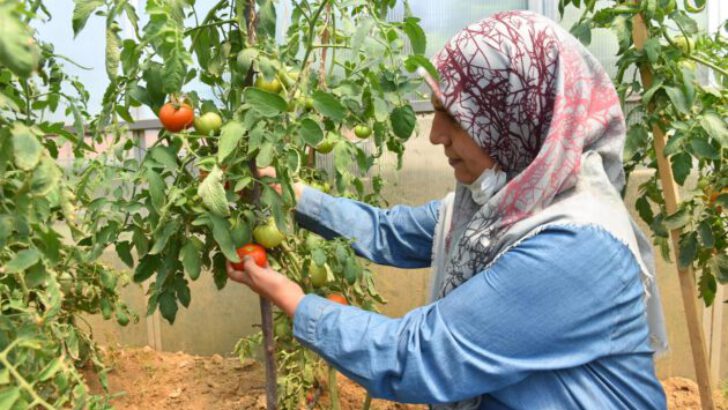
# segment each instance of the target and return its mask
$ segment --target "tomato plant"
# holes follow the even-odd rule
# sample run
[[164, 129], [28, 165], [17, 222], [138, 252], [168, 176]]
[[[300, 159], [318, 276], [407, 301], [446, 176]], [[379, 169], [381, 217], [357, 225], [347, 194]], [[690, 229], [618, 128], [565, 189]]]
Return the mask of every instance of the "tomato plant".
[[[658, 172], [654, 172], [649, 180], [640, 186], [640, 194], [635, 205], [640, 216], [652, 229], [654, 242], [666, 260], [670, 260], [669, 230], [681, 229], [677, 264], [682, 268], [693, 267], [697, 273], [700, 296], [708, 306], [714, 302], [717, 283], [728, 283], [728, 219], [725, 214], [728, 204], [728, 129], [728, 70], [728, 40], [725, 36], [725, 24], [713, 36], [700, 29], [692, 14], [704, 11], [706, 2], [684, 1], [684, 10], [678, 9], [676, 0], [658, 0], [629, 5], [618, 2], [596, 10], [594, 2], [583, 2], [584, 14], [571, 31], [588, 43], [590, 29], [598, 27], [611, 28], [617, 35], [620, 56], [616, 80], [618, 91], [623, 100], [627, 118], [643, 118], [630, 124], [624, 152], [625, 168], [628, 174], [638, 168], [658, 169], [657, 155], [654, 145], [654, 130], [659, 129], [668, 136], [664, 151], [676, 183], [684, 187], [688, 194], [675, 213], [667, 211]], [[632, 17], [639, 13], [647, 26], [649, 38], [642, 49], [635, 47], [632, 38]], [[640, 77], [640, 68], [647, 67], [652, 72], [653, 82], [650, 87], [643, 87]], [[632, 96], [642, 96], [631, 108], [626, 100]], [[562, 5], [580, 5], [578, 1], [565, 0]]]
[[[219, 289], [227, 283], [225, 260], [240, 263], [236, 250], [253, 239], [268, 248], [268, 262], [309, 291], [325, 295], [333, 291], [345, 293], [350, 302], [371, 310], [381, 299], [374, 289], [371, 271], [361, 264], [345, 240], [323, 241], [315, 250], [303, 245], [307, 234], [294, 225], [291, 212], [295, 204], [293, 181], [297, 178], [331, 184], [336, 194], [378, 203], [382, 182], [372, 168], [385, 149], [396, 153], [401, 161], [405, 143], [415, 128], [415, 114], [407, 98], [422, 84], [412, 73], [421, 65], [436, 75], [434, 68], [424, 56], [425, 34], [409, 11], [401, 22], [383, 19], [396, 2], [389, 0], [355, 3], [339, 0], [293, 1], [291, 19], [283, 29], [285, 37], [276, 41], [276, 8], [272, 0], [219, 0], [209, 10], [199, 10], [194, 1], [147, 0], [144, 7], [148, 20], [142, 28], [133, 6], [125, 0], [78, 0], [75, 27], [81, 29], [90, 14], [102, 14], [107, 20], [107, 70], [110, 82], [104, 97], [102, 113], [94, 121], [92, 130], [99, 135], [124, 128], [120, 120], [131, 121], [129, 110], [143, 104], [158, 113], [165, 127], [140, 161], [107, 161], [101, 165], [122, 180], [118, 195], [100, 203], [87, 213], [90, 219], [114, 219], [108, 235], [116, 239], [116, 251], [134, 270], [134, 282], [150, 281], [148, 313], [159, 309], [163, 318], [173, 323], [180, 307], [192, 303], [188, 284], [209, 269]], [[277, 350], [281, 407], [294, 408], [313, 384], [309, 369], [316, 362], [292, 339]], [[221, 123], [197, 120], [197, 132], [188, 131], [192, 112], [218, 113]], [[312, 262], [326, 268], [327, 280], [315, 288], [308, 274]], [[179, 105], [182, 94], [189, 98], [190, 108], [181, 105], [184, 117], [170, 123], [168, 102]], [[315, 167], [316, 152], [332, 156], [334, 168], [325, 173]], [[371, 127], [367, 140], [344, 138], [361, 123]], [[132, 22], [132, 33], [123, 37], [118, 27], [122, 18]], [[255, 168], [272, 167], [278, 177], [258, 177]], [[119, 139], [123, 151], [133, 149], [139, 141]], [[262, 325], [268, 342], [273, 326]], [[270, 184], [281, 186], [280, 194]]]
[[[42, 23], [49, 17], [41, 1], [0, 2], [0, 147], [0, 408], [7, 409], [106, 408], [105, 399], [90, 394], [78, 367], [89, 363], [99, 371], [101, 384], [107, 386], [102, 363], [87, 327], [83, 322], [82, 314], [100, 314], [106, 319], [115, 318], [123, 326], [135, 317], [120, 300], [117, 290], [124, 282], [124, 276], [100, 263], [99, 258], [113, 236], [113, 221], [104, 218], [95, 226], [90, 225], [84, 215], [95, 198], [88, 195], [86, 189], [98, 189], [94, 182], [79, 175], [76, 169], [93, 167], [85, 158], [95, 151], [95, 144], [102, 141], [85, 138], [84, 123], [90, 120], [86, 107], [88, 92], [78, 80], [67, 75], [63, 64], [65, 57], [55, 54], [52, 46], [36, 38], [30, 23]], [[59, 167], [59, 152], [68, 147], [77, 160], [76, 167]], [[73, 117], [73, 125], [68, 130], [62, 120], [52, 120], [64, 115]]]

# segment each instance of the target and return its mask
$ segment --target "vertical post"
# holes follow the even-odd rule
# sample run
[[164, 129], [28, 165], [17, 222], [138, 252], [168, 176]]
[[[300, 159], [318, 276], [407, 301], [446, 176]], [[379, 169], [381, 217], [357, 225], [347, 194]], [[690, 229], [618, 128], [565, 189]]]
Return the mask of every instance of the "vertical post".
[[[689, 267], [685, 269], [678, 268], [678, 272], [684, 309], [685, 311], [690, 343], [701, 400], [702, 410], [708, 410], [714, 409], [708, 362], [704, 337], [700, 324], [700, 319], [698, 315], [696, 283], [692, 269]], [[679, 198], [671, 167], [664, 153], [666, 141], [666, 134], [655, 124], [652, 129], [653, 133], [653, 142], [656, 153], [659, 174], [667, 213], [672, 214], [678, 210]], [[632, 36], [636, 48], [641, 51], [650, 34], [640, 13], [634, 15]], [[653, 80], [651, 68], [648, 64], [642, 64], [639, 68], [644, 90], [652, 86]], [[675, 229], [670, 232], [675, 260], [679, 260], [679, 240], [681, 229]]]
[[[260, 299], [261, 323], [262, 327], [266, 374], [266, 402], [267, 410], [276, 410], [277, 406], [277, 382], [275, 356], [275, 345], [273, 327], [273, 322], [272, 305], [268, 300], [261, 296]], [[245, 8], [248, 34], [248, 42], [251, 46], [255, 44], [257, 40], [256, 30], [257, 22], [257, 17], [255, 9], [256, 0], [248, 0]], [[259, 204], [261, 187], [257, 184], [253, 187], [253, 200], [255, 204]], [[249, 162], [250, 171], [255, 173], [256, 169], [254, 160]], [[252, 84], [252, 69], [246, 79], [246, 85]]]

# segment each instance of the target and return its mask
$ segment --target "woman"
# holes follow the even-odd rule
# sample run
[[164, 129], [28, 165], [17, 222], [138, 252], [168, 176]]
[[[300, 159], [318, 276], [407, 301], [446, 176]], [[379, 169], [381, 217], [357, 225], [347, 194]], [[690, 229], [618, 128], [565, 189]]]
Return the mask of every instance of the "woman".
[[299, 184], [296, 214], [301, 225], [326, 237], [343, 236], [355, 239], [357, 253], [377, 263], [403, 267], [433, 266], [433, 302], [396, 319], [334, 303], [315, 295], [304, 295], [300, 287], [278, 273], [247, 260], [244, 271], [229, 270], [229, 275], [272, 301], [294, 319], [294, 335], [374, 396], [403, 402], [430, 403], [435, 408], [489, 409], [666, 408], [665, 397], [654, 371], [653, 353], [666, 347], [661, 311], [654, 281], [649, 243], [631, 220], [618, 193], [625, 183], [621, 160], [626, 128], [619, 102], [608, 76], [581, 44], [552, 21], [530, 12], [502, 12], [464, 29], [433, 59], [441, 77], [440, 85], [430, 79], [436, 111], [430, 136], [431, 143], [442, 145], [458, 182], [455, 194], [417, 208], [397, 207], [385, 211], [354, 201], [334, 198]]

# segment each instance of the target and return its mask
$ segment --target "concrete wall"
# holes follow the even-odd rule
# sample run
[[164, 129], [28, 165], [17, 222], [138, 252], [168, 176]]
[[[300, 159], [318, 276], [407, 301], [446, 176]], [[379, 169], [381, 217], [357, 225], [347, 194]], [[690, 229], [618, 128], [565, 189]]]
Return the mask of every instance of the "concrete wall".
[[[180, 309], [174, 327], [159, 319], [158, 315], [142, 319], [138, 324], [121, 329], [113, 323], [91, 318], [96, 336], [103, 342], [138, 346], [148, 344], [167, 351], [183, 350], [195, 354], [230, 353], [238, 339], [255, 331], [254, 324], [259, 322], [258, 297], [242, 286], [232, 282], [220, 292], [216, 291], [210, 274], [203, 274], [199, 280], [192, 284], [192, 303], [188, 310]], [[427, 140], [432, 118], [426, 115], [419, 118], [420, 135], [408, 141], [403, 170], [395, 172], [395, 156], [385, 157], [381, 170], [388, 183], [384, 196], [392, 203], [419, 204], [443, 196], [454, 187], [452, 172], [442, 154], [442, 148], [432, 146]], [[658, 282], [666, 315], [671, 347], [670, 353], [657, 360], [658, 377], [681, 376], [693, 378], [694, 374], [676, 268], [657, 255]], [[430, 274], [428, 269], [404, 270], [377, 266], [377, 287], [389, 303], [380, 309], [389, 316], [400, 316], [415, 307], [426, 303]], [[143, 287], [132, 283], [124, 292], [124, 297], [142, 316], [146, 305]], [[637, 187], [650, 175], [637, 173], [630, 182], [626, 201], [636, 220], [640, 221], [633, 208]], [[723, 333], [723, 358], [728, 354], [728, 320], [724, 320]], [[105, 256], [108, 262], [121, 269], [122, 265], [111, 251]], [[721, 378], [728, 378], [728, 360], [722, 360]], [[724, 315], [728, 315], [728, 305], [723, 305]]]

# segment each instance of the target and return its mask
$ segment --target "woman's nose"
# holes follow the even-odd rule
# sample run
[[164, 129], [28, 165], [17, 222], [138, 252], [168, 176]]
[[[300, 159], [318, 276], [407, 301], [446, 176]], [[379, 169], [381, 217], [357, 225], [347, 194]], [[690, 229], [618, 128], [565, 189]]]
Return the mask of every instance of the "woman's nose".
[[442, 119], [440, 114], [436, 113], [433, 119], [432, 127], [430, 133], [430, 142], [434, 145], [448, 145], [450, 140], [449, 134], [446, 122]]

